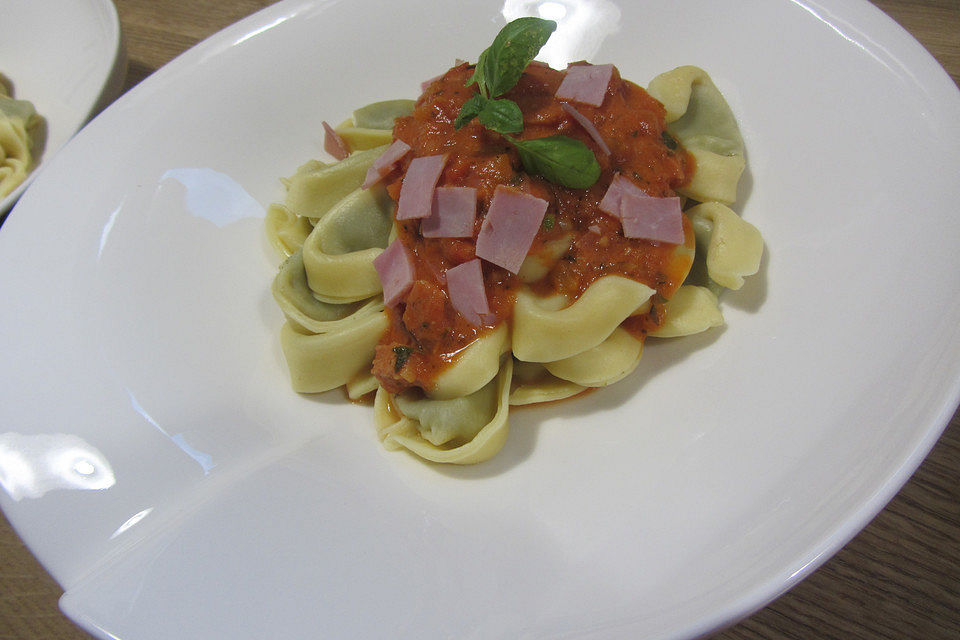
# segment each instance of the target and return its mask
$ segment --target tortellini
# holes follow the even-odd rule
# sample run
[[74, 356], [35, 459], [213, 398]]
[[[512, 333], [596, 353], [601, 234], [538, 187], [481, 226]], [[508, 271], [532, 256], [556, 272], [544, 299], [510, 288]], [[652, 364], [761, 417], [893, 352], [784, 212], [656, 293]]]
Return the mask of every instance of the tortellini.
[[410, 114], [414, 108], [415, 100], [398, 99], [372, 103], [354, 111], [352, 118], [342, 123], [335, 130], [352, 150], [362, 150], [390, 144], [392, 140], [392, 128], [396, 118]]
[[281, 330], [281, 344], [291, 375], [292, 386], [297, 392], [312, 393], [326, 391], [342, 386], [368, 371], [379, 339], [387, 327], [387, 319], [382, 310], [375, 312], [365, 306], [365, 312], [356, 312], [336, 330], [320, 333], [304, 332], [295, 323], [287, 322]]
[[311, 219], [314, 223], [324, 216], [331, 208], [351, 193], [360, 188], [368, 170], [376, 158], [382, 154], [384, 147], [377, 147], [354, 153], [342, 161], [329, 165], [316, 161], [309, 162], [301, 166], [294, 175], [286, 179], [287, 194], [285, 205], [294, 215]]
[[513, 389], [509, 397], [509, 403], [514, 406], [519, 406], [557, 401], [571, 397], [585, 391], [588, 387], [557, 377], [550, 373], [543, 364], [515, 361], [513, 375]]
[[393, 203], [381, 185], [368, 189], [356, 188], [336, 203], [320, 218], [304, 241], [302, 250], [307, 279], [311, 289], [318, 298], [333, 303], [347, 303], [362, 300], [380, 293], [381, 285], [372, 261], [387, 247], [392, 227]]
[[676, 337], [698, 333], [717, 326], [722, 326], [724, 322], [717, 295], [707, 287], [685, 284], [679, 288], [666, 305], [666, 318], [663, 324], [648, 335], [663, 338]]
[[36, 165], [43, 148], [46, 132], [45, 120], [37, 113], [33, 104], [29, 101], [14, 99], [7, 80], [0, 74], [0, 198], [12, 193], [27, 177], [30, 172]]
[[706, 72], [695, 66], [684, 66], [657, 76], [649, 85], [648, 92], [665, 106], [669, 133], [683, 145], [696, 161], [696, 170], [690, 182], [677, 191], [700, 202], [713, 201], [730, 204], [736, 200], [738, 183], [745, 166], [744, 146], [737, 122], [729, 106]]
[[568, 358], [600, 344], [628, 317], [639, 307], [648, 301], [654, 293], [653, 289], [639, 282], [620, 276], [605, 276], [596, 281], [572, 304], [561, 296], [542, 298], [523, 288], [518, 292], [514, 310], [513, 329], [513, 354], [520, 360], [532, 362], [549, 362]]
[[556, 377], [587, 387], [600, 387], [612, 384], [624, 378], [636, 368], [642, 354], [643, 342], [624, 329], [617, 327], [602, 343], [566, 358], [546, 363], [545, 368]]
[[744, 277], [755, 274], [759, 269], [763, 248], [763, 240], [758, 230], [723, 204], [715, 202], [707, 202], [688, 209], [687, 214], [693, 225], [699, 255], [703, 256], [709, 280], [719, 286], [731, 289], [740, 289], [744, 283]]
[[431, 388], [426, 390], [427, 395], [434, 399], [448, 399], [467, 395], [472, 393], [495, 377], [501, 366], [501, 356], [509, 351], [510, 347], [509, 331], [506, 325], [502, 325], [479, 337], [462, 351], [458, 358], [456, 366], [451, 367], [440, 373]]
[[459, 464], [473, 464], [490, 458], [501, 449], [507, 437], [509, 400], [513, 363], [508, 356], [499, 370], [497, 377], [478, 390], [467, 396], [445, 400], [437, 400], [416, 397], [411, 391], [408, 396], [393, 396], [381, 388], [377, 392], [375, 403], [375, 415], [378, 433], [387, 449], [404, 448], [425, 459], [436, 462]]
[[374, 398], [375, 429], [386, 450], [406, 450], [428, 461], [467, 465], [488, 459], [500, 450], [507, 438], [509, 407], [557, 401], [623, 380], [639, 365], [646, 337], [669, 338], [701, 332], [724, 324], [719, 300], [723, 289], [740, 289], [745, 277], [758, 271], [764, 244], [758, 231], [727, 206], [735, 201], [739, 178], [744, 168], [744, 145], [731, 109], [706, 73], [695, 67], [681, 67], [655, 78], [648, 91], [665, 105], [669, 133], [695, 158], [696, 172], [683, 188], [686, 241], [672, 248], [670, 272], [681, 276], [673, 285], [655, 288], [621, 275], [607, 274], [591, 280], [577, 297], [538, 294], [538, 285], [571, 251], [578, 239], [573, 229], [553, 235], [524, 261], [517, 274], [510, 319], [481, 329], [474, 340], [450, 355], [448, 365], [429, 381], [412, 387], [390, 387], [371, 372], [371, 362], [387, 348], [379, 341], [392, 327], [374, 262], [398, 235], [394, 201], [381, 184], [365, 189], [360, 186], [372, 164], [392, 142], [392, 123], [415, 108], [412, 100], [388, 101], [362, 107], [335, 130], [352, 152], [345, 160], [329, 164], [310, 160], [284, 181], [287, 191], [285, 203], [271, 205], [265, 222], [270, 240], [284, 260], [273, 282], [273, 296], [287, 319], [280, 337], [294, 390], [309, 394], [344, 386], [350, 399]]

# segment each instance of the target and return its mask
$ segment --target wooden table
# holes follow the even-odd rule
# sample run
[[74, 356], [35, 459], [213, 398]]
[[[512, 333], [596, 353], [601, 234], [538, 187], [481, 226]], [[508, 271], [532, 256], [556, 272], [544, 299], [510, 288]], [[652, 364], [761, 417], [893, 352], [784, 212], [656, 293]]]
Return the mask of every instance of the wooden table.
[[[766, 608], [717, 636], [720, 640], [738, 640], [762, 638], [833, 639], [869, 638], [934, 640], [960, 637], [960, 414], [958, 410], [937, 446], [907, 485], [877, 518], [835, 557], [807, 579]], [[216, 31], [268, 4], [271, 0], [116, 0], [130, 58], [126, 88], [132, 87], [176, 55]], [[61, 590], [32, 557], [4, 519], [0, 517], [0, 640], [40, 639], [49, 640], [89, 640], [89, 636], [63, 617], [56, 606]], [[918, 38], [960, 84], [960, 0], [873, 0], [880, 7]]]

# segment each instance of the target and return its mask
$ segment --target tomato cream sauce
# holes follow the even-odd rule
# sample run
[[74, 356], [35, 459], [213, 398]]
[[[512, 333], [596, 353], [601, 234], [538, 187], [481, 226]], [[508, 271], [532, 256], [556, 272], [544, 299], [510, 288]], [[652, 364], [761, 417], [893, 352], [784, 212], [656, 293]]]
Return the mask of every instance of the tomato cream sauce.
[[529, 253], [541, 266], [538, 280], [526, 283], [539, 295], [563, 294], [573, 301], [600, 276], [615, 274], [641, 281], [658, 292], [650, 309], [629, 319], [623, 325], [640, 339], [664, 321], [663, 306], [684, 280], [692, 262], [693, 236], [689, 221], [684, 216], [685, 247], [623, 237], [620, 220], [600, 210], [599, 203], [617, 172], [629, 178], [651, 196], [670, 197], [693, 173], [693, 159], [665, 132], [664, 107], [635, 84], [621, 79], [615, 69], [601, 107], [573, 103], [577, 110], [592, 121], [611, 151], [607, 156], [584, 129], [562, 108], [562, 101], [553, 96], [565, 73], [534, 61], [506, 97], [518, 103], [525, 118], [520, 138], [531, 139], [560, 134], [580, 140], [594, 152], [601, 167], [600, 179], [588, 189], [570, 189], [526, 173], [516, 151], [503, 137], [473, 120], [458, 131], [453, 125], [463, 104], [477, 92], [476, 86], [464, 86], [473, 73], [473, 65], [460, 64], [432, 83], [420, 97], [412, 114], [396, 121], [393, 137], [409, 144], [412, 150], [385, 181], [391, 197], [398, 199], [403, 176], [413, 157], [449, 154], [437, 186], [464, 186], [478, 189], [478, 209], [474, 238], [423, 238], [419, 220], [398, 221], [398, 236], [414, 260], [417, 280], [401, 304], [387, 309], [390, 326], [377, 348], [373, 371], [385, 389], [395, 394], [411, 387], [429, 388], [438, 374], [474, 339], [501, 323], [510, 322], [516, 289], [523, 284], [521, 277], [484, 260], [483, 273], [488, 300], [495, 319], [483, 327], [472, 326], [452, 307], [445, 289], [445, 270], [475, 258], [474, 242], [497, 185], [508, 185], [548, 201], [546, 215]]

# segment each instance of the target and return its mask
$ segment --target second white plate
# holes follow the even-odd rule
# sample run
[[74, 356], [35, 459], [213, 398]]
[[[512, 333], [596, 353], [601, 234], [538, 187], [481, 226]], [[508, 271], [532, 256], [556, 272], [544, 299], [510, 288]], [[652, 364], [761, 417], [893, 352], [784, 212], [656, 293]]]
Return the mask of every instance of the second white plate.
[[28, 186], [43, 163], [54, 155], [98, 109], [103, 107], [118, 94], [124, 78], [125, 62], [121, 45], [120, 24], [112, 0], [45, 0], [41, 2], [26, 0], [0, 0], [0, 71], [13, 82], [16, 98], [30, 101], [47, 122], [48, 134], [40, 164], [16, 190], [0, 200], [0, 220]]

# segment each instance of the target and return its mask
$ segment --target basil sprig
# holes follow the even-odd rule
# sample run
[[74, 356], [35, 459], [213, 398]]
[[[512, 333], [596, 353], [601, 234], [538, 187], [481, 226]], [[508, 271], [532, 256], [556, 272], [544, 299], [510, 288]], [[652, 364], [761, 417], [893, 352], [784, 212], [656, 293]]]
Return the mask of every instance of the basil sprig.
[[515, 102], [505, 99], [489, 99], [478, 93], [464, 104], [454, 124], [458, 130], [475, 117], [486, 127], [501, 134], [518, 133], [523, 129], [523, 116], [519, 107]]
[[512, 21], [503, 27], [490, 47], [482, 52], [473, 73], [466, 85], [478, 84], [478, 93], [464, 104], [454, 123], [455, 129], [460, 129], [475, 118], [487, 128], [503, 135], [517, 150], [524, 167], [528, 173], [540, 175], [553, 183], [572, 188], [587, 188], [596, 182], [600, 174], [600, 167], [592, 151], [581, 141], [561, 135], [523, 141], [507, 134], [521, 133], [523, 126], [523, 116], [518, 105], [511, 100], [499, 97], [514, 87], [529, 64], [547, 41], [558, 25], [553, 21], [530, 17], [523, 17]]
[[467, 87], [476, 82], [481, 94], [488, 98], [496, 98], [514, 87], [527, 66], [534, 58], [556, 28], [557, 22], [531, 17], [524, 17], [513, 20], [501, 29], [491, 46], [481, 53], [473, 75], [467, 82]]

